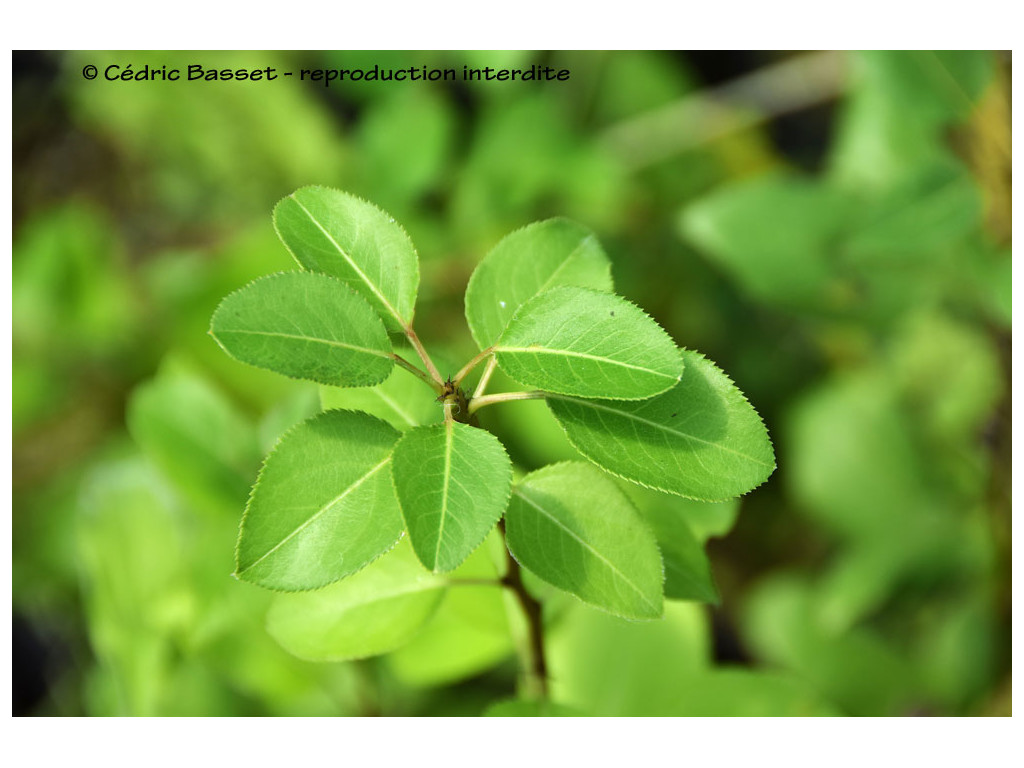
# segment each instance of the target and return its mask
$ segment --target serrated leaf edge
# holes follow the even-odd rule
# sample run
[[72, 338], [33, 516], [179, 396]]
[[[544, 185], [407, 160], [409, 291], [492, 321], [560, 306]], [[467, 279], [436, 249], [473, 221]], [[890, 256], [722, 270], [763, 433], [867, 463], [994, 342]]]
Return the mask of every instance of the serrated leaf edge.
[[[381, 320], [378, 314], [365, 298], [337, 277], [324, 273], [307, 270], [291, 271], [283, 270], [256, 278], [239, 288], [224, 296], [218, 304], [210, 318], [210, 327], [207, 332], [222, 350], [226, 354], [232, 359], [247, 366], [259, 370], [268, 371], [295, 381], [309, 382], [320, 385], [342, 388], [350, 388], [373, 387], [383, 383], [390, 375], [394, 367], [393, 360], [391, 366], [382, 378], [372, 383], [355, 385], [348, 385], [337, 383], [330, 383], [308, 378], [296, 376], [255, 364], [237, 357], [222, 342], [215, 333], [212, 326], [213, 321], [225, 303], [232, 297], [248, 289], [256, 283], [284, 275], [316, 275], [338, 283], [346, 290], [365, 303], [377, 320]], [[381, 321], [389, 347], [393, 350], [393, 344], [386, 328]]]
[[356, 413], [380, 422], [400, 436], [403, 434], [385, 421], [364, 411], [337, 408], [324, 410], [294, 425], [281, 434], [263, 460], [256, 479], [251, 488], [239, 525], [239, 533], [236, 541], [234, 553], [235, 569], [230, 575], [236, 579], [275, 593], [290, 594], [318, 591], [354, 575], [393, 550], [407, 533], [403, 530], [391, 545], [354, 571], [315, 587], [290, 589], [269, 586], [243, 578], [239, 571], [240, 559], [240, 546], [253, 499], [257, 489], [262, 481], [264, 472], [271, 457], [278, 449], [285, 439], [304, 425], [329, 413], [339, 412]]
[[[470, 276], [464, 295], [464, 316], [474, 340], [482, 351], [486, 346], [476, 337], [476, 333], [469, 315], [469, 297], [477, 281], [480, 267], [485, 264], [497, 248], [510, 238], [533, 228], [557, 222], [564, 222], [581, 227], [588, 233], [573, 249], [534, 296], [544, 292], [547, 285], [558, 273], [580, 250], [585, 242], [592, 240], [600, 246], [600, 242], [596, 234], [587, 226], [573, 219], [562, 216], [557, 216], [532, 222], [519, 227], [504, 235], [487, 253], [478, 263]], [[611, 292], [614, 293], [614, 283], [611, 272], [611, 262], [605, 253], [606, 263], [606, 272], [613, 287]], [[504, 327], [497, 337], [499, 340], [504, 331]], [[601, 246], [602, 254], [605, 250]]]
[[[760, 414], [743, 392], [725, 372], [714, 362], [698, 351], [686, 349], [690, 353], [696, 355], [716, 368], [740, 395], [742, 400], [751, 408], [764, 430], [772, 456], [772, 462], [768, 473], [763, 480], [741, 493], [723, 497], [707, 497], [685, 494], [628, 477], [610, 469], [590, 458], [586, 453], [572, 438], [562, 423], [555, 414], [550, 412], [568, 441], [576, 450], [590, 462], [604, 472], [638, 486], [697, 501], [716, 503], [744, 497], [766, 483], [777, 468], [777, 461], [773, 442], [766, 424]], [[552, 393], [552, 397], [556, 399], [597, 400], [616, 400], [616, 398], [583, 398], [576, 396], [569, 396]]]
[[[670, 334], [645, 310], [634, 302], [618, 293], [601, 291], [578, 286], [557, 286], [546, 291], [539, 292], [521, 305], [510, 319], [502, 335], [493, 346], [496, 356], [501, 350], [501, 340], [510, 325], [515, 321], [523, 307], [544, 295], [566, 289], [582, 291], [596, 295], [613, 296], [635, 309], [654, 325], [676, 348], [680, 361], [681, 371], [675, 378], [671, 379], [671, 383], [665, 388], [654, 393], [640, 397], [607, 396], [600, 398], [580, 398], [584, 399], [600, 399], [636, 402], [650, 399], [667, 392], [679, 383], [685, 370], [685, 366], [680, 349]], [[505, 374], [519, 383], [530, 386], [518, 380], [504, 369], [499, 360], [498, 364]], [[576, 397], [581, 396], [549, 390], [554, 394]], [[605, 358], [600, 358], [612, 363], [615, 362]]]
[[309, 215], [308, 211], [302, 203], [295, 198], [296, 194], [305, 190], [325, 190], [343, 195], [366, 205], [379, 212], [398, 228], [409, 243], [416, 258], [414, 262], [416, 291], [408, 321], [401, 317], [396, 309], [376, 288], [363, 273], [361, 269], [353, 263], [347, 253], [319, 223], [310, 216], [310, 220], [314, 222], [343, 255], [348, 263], [355, 269], [366, 284], [381, 301], [401, 327], [412, 327], [414, 318], [416, 301], [418, 299], [420, 280], [419, 255], [414, 242], [405, 229], [391, 214], [370, 201], [340, 189], [325, 185], [306, 185], [283, 197], [275, 204], [272, 214], [272, 223], [276, 234], [302, 271], [308, 271], [288, 244], [284, 239], [278, 227], [277, 218], [278, 206], [286, 200], [291, 199]]
[[[513, 465], [505, 447], [499, 438], [488, 430], [466, 424], [465, 426], [471, 429], [476, 429], [487, 434], [497, 442], [509, 465], [509, 478], [508, 489], [503, 503], [501, 512], [492, 525], [488, 528], [479, 541], [470, 548], [464, 558], [452, 568], [444, 571], [429, 568], [420, 561], [421, 565], [429, 572], [434, 574], [451, 573], [459, 567], [482, 545], [499, 521], [503, 518], [511, 497], [514, 480]], [[401, 437], [396, 445], [409, 434], [415, 431], [436, 428], [445, 422], [432, 424], [420, 425], [401, 433]], [[392, 484], [403, 520], [406, 524], [406, 535], [408, 530], [408, 524], [405, 512], [395, 484], [393, 470], [391, 476]], [[419, 556], [414, 547], [414, 553], [419, 561]]]
[[[666, 574], [664, 557], [656, 535], [650, 524], [624, 492], [616, 486], [617, 492], [622, 496], [622, 500], [634, 511], [637, 524], [650, 535], [659, 557], [662, 602], [661, 611], [657, 616], [631, 616], [612, 610], [601, 604], [584, 599], [575, 593], [553, 584], [522, 563], [506, 542], [506, 549], [519, 565], [541, 581], [562, 593], [569, 595], [582, 604], [599, 609], [606, 613], [628, 621], [639, 622], [660, 620], [664, 615], [664, 600], [669, 599], [664, 593]], [[546, 465], [525, 475], [513, 484], [512, 493], [515, 493], [515, 487], [525, 482], [530, 478], [565, 465], [577, 465], [596, 468], [600, 471], [604, 471], [601, 467], [593, 463], [570, 460], [566, 460]]]

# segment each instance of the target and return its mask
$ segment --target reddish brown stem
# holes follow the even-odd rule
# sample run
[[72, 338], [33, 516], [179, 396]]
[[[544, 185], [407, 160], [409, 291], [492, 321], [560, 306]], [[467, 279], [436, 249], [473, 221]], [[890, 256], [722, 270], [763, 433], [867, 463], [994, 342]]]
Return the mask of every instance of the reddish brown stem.
[[530, 653], [530, 667], [528, 671], [529, 678], [536, 683], [541, 697], [546, 700], [549, 696], [548, 679], [543, 632], [542, 606], [526, 589], [523, 583], [521, 568], [509, 550], [505, 541], [505, 524], [502, 520], [497, 524], [506, 548], [508, 570], [501, 583], [514, 592], [527, 619]]

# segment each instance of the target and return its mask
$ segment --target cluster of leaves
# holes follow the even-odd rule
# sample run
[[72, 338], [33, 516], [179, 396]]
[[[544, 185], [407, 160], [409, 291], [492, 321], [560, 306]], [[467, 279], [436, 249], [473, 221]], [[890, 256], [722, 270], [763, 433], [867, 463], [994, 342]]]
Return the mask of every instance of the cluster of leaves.
[[[526, 588], [543, 600], [552, 699], [589, 714], [958, 714], [992, 710], [1009, 672], [1009, 598], [1008, 425], [1009, 240], [989, 227], [1009, 182], [1009, 112], [1000, 113], [990, 52], [877, 52], [844, 54], [848, 75], [836, 104], [706, 141], [638, 166], [628, 152], [644, 148], [644, 119], [696, 98], [710, 57], [670, 52], [260, 52], [261, 63], [277, 66], [569, 66], [573, 80], [550, 88], [344, 83], [330, 89], [246, 88], [215, 82], [196, 90], [162, 82], [128, 90], [78, 76], [84, 64], [190, 63], [182, 52], [33, 53], [55, 73], [51, 91], [33, 82], [31, 112], [16, 98], [13, 362], [14, 474], [13, 565], [15, 621], [57, 647], [46, 675], [56, 683], [40, 711], [70, 714], [476, 714], [512, 689], [513, 655], [524, 632], [518, 603], [493, 582], [507, 578], [507, 549], [495, 529], [453, 573], [431, 574], [405, 540], [362, 570], [320, 590], [282, 595], [227, 578], [250, 483], [279, 436], [325, 408], [365, 411], [404, 432], [444, 421], [436, 390], [401, 368], [373, 387], [321, 387], [236, 363], [204, 335], [220, 297], [260, 276], [291, 267], [265, 214], [285, 188], [330, 183], [374, 201], [401, 220], [421, 250], [416, 319], [442, 372], [471, 357], [458, 297], [481, 254], [520, 223], [560, 214], [590, 223], [608, 248], [617, 290], [653, 313], [671, 334], [722, 363], [758, 406], [785, 461], [759, 493], [741, 499], [708, 504], [613, 478], [655, 537], [664, 569], [665, 617], [658, 621], [623, 621], [523, 572]], [[507, 448], [517, 482], [527, 470], [589, 461], [569, 442], [550, 399], [513, 401], [473, 413]], [[379, 614], [346, 584], [379, 590], [375, 569], [390, 561], [395, 606], [409, 606], [408, 643], [381, 658], [310, 664], [285, 651], [274, 638], [306, 656], [327, 658], [350, 640], [329, 625], [350, 615], [367, 627]], [[834, 117], [837, 131], [820, 174], [792, 169], [792, 144]], [[298, 615], [316, 613], [337, 645], [311, 643]], [[216, 67], [252, 66], [253, 52], [207, 52]], [[792, 55], [763, 52], [728, 62], [750, 70]], [[372, 632], [353, 655], [375, 653], [372, 636], [396, 642], [397, 624]], [[493, 391], [522, 389], [498, 367], [490, 378]], [[423, 592], [402, 589], [404, 574], [423, 576]], [[407, 358], [417, 352], [392, 333], [392, 351]], [[490, 710], [497, 715], [522, 712], [517, 702]], [[608, 141], [627, 126], [631, 142]]]
[[[278, 599], [268, 622], [274, 636], [304, 658], [345, 659], [386, 652], [406, 641], [435, 610], [440, 592], [459, 578], [459, 570], [502, 518], [508, 550], [518, 564], [547, 583], [621, 617], [649, 620], [663, 615], [664, 570], [693, 568], [670, 547], [665, 566], [654, 532], [606, 472], [640, 485], [695, 499], [719, 502], [745, 493], [763, 482], [775, 467], [771, 443], [759, 416], [729, 379], [702, 355], [679, 348], [646, 313], [612, 291], [609, 262], [590, 231], [565, 219], [547, 220], [513, 232], [496, 246], [473, 273], [466, 294], [466, 318], [481, 351], [455, 375], [443, 379], [412, 327], [418, 284], [418, 259], [411, 242], [393, 218], [372, 205], [340, 191], [308, 186], [283, 199], [273, 212], [276, 231], [303, 270], [263, 277], [225, 298], [212, 317], [211, 333], [229, 355], [249, 364], [331, 387], [352, 387], [356, 409], [331, 408], [284, 433], [266, 460], [243, 516], [237, 551], [237, 577], [271, 589], [290, 592], [329, 589]], [[476, 426], [476, 411], [484, 405], [529, 397], [544, 400], [574, 446], [593, 463], [565, 462], [531, 472], [513, 484], [513, 466], [498, 437]], [[485, 390], [495, 366], [530, 391], [486, 395]], [[427, 369], [421, 370], [396, 351], [390, 335], [405, 335]], [[479, 364], [486, 366], [471, 396], [462, 387], [465, 377]], [[410, 545], [394, 547], [405, 534]]]

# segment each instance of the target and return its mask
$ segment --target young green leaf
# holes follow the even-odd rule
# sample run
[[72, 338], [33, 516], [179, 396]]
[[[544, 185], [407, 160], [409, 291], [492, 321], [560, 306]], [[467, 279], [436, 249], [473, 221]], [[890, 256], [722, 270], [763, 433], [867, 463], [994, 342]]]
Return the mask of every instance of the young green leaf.
[[512, 476], [511, 462], [499, 440], [488, 432], [457, 422], [446, 423], [416, 428], [406, 433], [395, 447], [392, 471], [395, 489], [413, 548], [422, 563], [435, 572], [453, 571], [481, 543], [503, 513], [508, 502]]
[[413, 638], [434, 613], [444, 596], [444, 580], [424, 570], [417, 561], [407, 543], [402, 541], [391, 551], [358, 573], [323, 589], [311, 592], [277, 595], [267, 615], [267, 631], [289, 652], [301, 658], [313, 661], [339, 661], [379, 655], [397, 649]]
[[[703, 545], [708, 539], [727, 535], [735, 525], [742, 499], [736, 497], [720, 502], [708, 502], [686, 498], [627, 482], [620, 486], [644, 517], [651, 521], [654, 516], [669, 516], [682, 519], [697, 541]], [[656, 532], [658, 527], [652, 522]]]
[[546, 648], [551, 684], [551, 698], [568, 706], [583, 708], [594, 716], [672, 716], [676, 701], [691, 690], [695, 676], [711, 664], [710, 629], [706, 610], [698, 604], [666, 601], [663, 619], [656, 621], [625, 621], [585, 605], [575, 605], [563, 616], [557, 632], [551, 632]]
[[358, 571], [391, 547], [402, 533], [402, 521], [389, 477], [392, 449], [400, 434], [386, 423], [367, 414], [348, 411], [327, 411], [307, 420], [285, 434], [265, 462], [243, 517], [238, 545], [236, 576], [264, 587], [288, 591], [316, 589]]
[[567, 219], [557, 218], [531, 224], [513, 232], [502, 239], [474, 270], [465, 293], [465, 314], [472, 334], [481, 349], [493, 345], [499, 338], [516, 311], [522, 304], [547, 289], [563, 285], [580, 286], [608, 292], [613, 290], [609, 261], [593, 233], [585, 227]]
[[388, 667], [401, 683], [418, 687], [447, 685], [481, 674], [515, 652], [515, 639], [508, 607], [509, 596], [500, 581], [506, 565], [507, 553], [504, 541], [495, 528], [480, 546], [448, 577], [455, 587], [449, 591], [433, 619], [412, 642], [387, 657]]
[[665, 394], [639, 403], [552, 396], [548, 398], [549, 407], [566, 432], [571, 443], [589, 459], [610, 472], [631, 481], [666, 492], [707, 501], [719, 501], [746, 493], [766, 480], [775, 467], [774, 453], [764, 423], [740, 391], [722, 371], [697, 352], [682, 350], [686, 369], [679, 384]]
[[389, 215], [372, 204], [341, 191], [323, 187], [303, 187], [279, 202], [274, 211], [274, 223], [279, 236], [299, 264], [307, 270], [325, 273], [340, 278], [365, 298], [381, 316], [390, 330], [398, 331], [412, 322], [419, 281], [418, 259], [414, 246], [401, 226]]
[[390, 341], [383, 325], [367, 302], [337, 279], [321, 274], [294, 272], [273, 275], [259, 279], [226, 297], [213, 315], [210, 332], [227, 353], [238, 360], [292, 377], [338, 386], [364, 386], [376, 384], [386, 378], [393, 366]]
[[719, 596], [713, 580], [709, 561], [702, 545], [690, 527], [682, 510], [656, 505], [650, 505], [641, 511], [641, 515], [653, 530], [661, 553], [665, 568], [665, 596], [672, 599], [693, 600], [718, 605]]
[[653, 535], [633, 506], [612, 480], [592, 466], [581, 462], [567, 462], [546, 467], [529, 474], [516, 484], [506, 515], [506, 534], [509, 550], [523, 566], [553, 585], [576, 595], [584, 601], [626, 618], [647, 619], [660, 617], [663, 609], [662, 590], [663, 574], [661, 558]]
[[619, 296], [577, 287], [563, 286], [543, 292], [525, 303], [512, 319], [495, 347], [498, 363], [507, 374], [524, 385], [561, 394], [629, 400], [645, 399], [672, 388], [680, 379], [684, 365], [672, 339], [642, 310]]

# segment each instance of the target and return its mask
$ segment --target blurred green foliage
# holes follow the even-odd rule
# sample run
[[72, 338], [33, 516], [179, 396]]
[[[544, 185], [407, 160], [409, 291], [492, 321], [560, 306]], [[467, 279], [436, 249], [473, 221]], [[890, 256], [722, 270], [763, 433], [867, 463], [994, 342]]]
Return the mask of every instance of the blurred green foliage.
[[[637, 166], [608, 133], [663, 107], [707, 98], [716, 60], [708, 56], [654, 52], [299, 52], [147, 53], [16, 54], [14, 92], [13, 424], [14, 432], [13, 602], [16, 615], [15, 671], [42, 652], [46, 688], [16, 696], [16, 714], [165, 715], [424, 714], [767, 715], [1009, 714], [1009, 398], [1010, 290], [1009, 173], [1008, 61], [992, 52], [876, 52], [843, 55], [845, 79], [836, 83], [818, 163], [802, 167], [780, 150], [786, 117], [692, 143], [660, 162]], [[688, 582], [667, 571], [668, 611], [662, 622], [624, 623], [559, 594], [547, 601], [554, 705], [540, 708], [515, 700], [516, 654], [524, 629], [514, 601], [491, 587], [467, 587], [447, 595], [424, 630], [394, 654], [355, 663], [314, 663], [291, 656], [265, 627], [273, 596], [230, 578], [239, 516], [261, 458], [284, 430], [321, 408], [318, 389], [245, 366], [224, 356], [205, 332], [220, 297], [258, 276], [293, 268], [266, 215], [281, 196], [306, 184], [328, 184], [373, 199], [403, 223], [420, 249], [423, 277], [417, 326], [428, 347], [455, 361], [473, 354], [460, 300], [471, 270], [505, 233], [538, 219], [567, 215], [595, 231], [612, 260], [616, 289], [649, 310], [683, 346], [700, 349], [730, 372], [764, 417], [776, 442], [780, 468], [767, 485], [738, 503], [698, 504], [629, 486], [626, 490], [657, 534], [667, 561], [687, 562], [707, 577]], [[200, 59], [210, 67], [513, 66], [542, 62], [572, 69], [568, 83], [369, 84], [109, 83], [79, 77], [85, 63], [184, 66]], [[520, 473], [577, 455], [541, 402], [521, 402], [480, 419], [501, 435]], [[367, 407], [354, 391], [324, 396], [323, 407]], [[771, 67], [783, 54], [762, 54], [752, 66]]]

